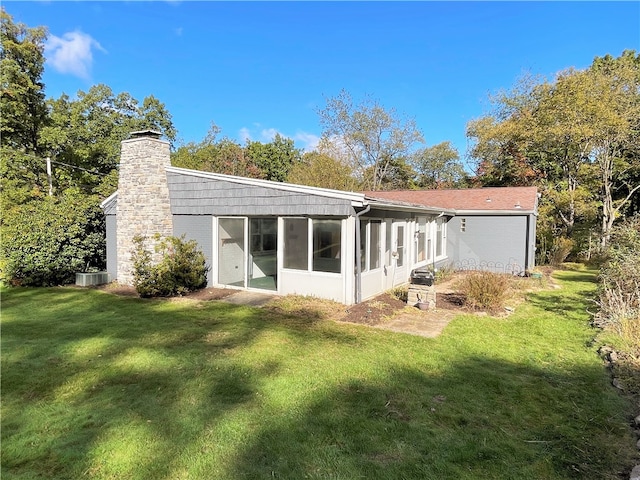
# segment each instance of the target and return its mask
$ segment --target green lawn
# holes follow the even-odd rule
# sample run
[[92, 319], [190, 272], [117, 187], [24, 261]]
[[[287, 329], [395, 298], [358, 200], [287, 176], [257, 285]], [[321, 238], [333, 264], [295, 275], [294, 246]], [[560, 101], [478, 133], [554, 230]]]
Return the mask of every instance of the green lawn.
[[100, 291], [69, 288], [5, 290], [2, 301], [2, 478], [192, 479], [555, 479], [613, 479], [630, 468], [634, 445], [625, 413], [629, 407], [610, 386], [608, 376], [597, 354], [585, 309], [595, 286], [592, 272], [558, 272], [563, 289], [535, 293], [508, 318], [464, 316], [455, 319], [436, 340], [308, 318], [283, 318], [264, 310], [218, 303], [120, 298]]

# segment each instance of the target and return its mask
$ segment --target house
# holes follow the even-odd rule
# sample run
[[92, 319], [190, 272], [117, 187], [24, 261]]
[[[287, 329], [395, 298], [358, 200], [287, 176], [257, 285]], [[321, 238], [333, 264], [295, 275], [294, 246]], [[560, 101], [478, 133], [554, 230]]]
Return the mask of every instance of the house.
[[107, 268], [112, 280], [129, 285], [133, 280], [131, 254], [134, 249], [134, 237], [143, 235], [151, 248], [154, 234], [181, 236], [198, 241], [210, 268], [207, 285], [268, 291], [280, 294], [312, 295], [348, 304], [357, 303], [407, 281], [413, 268], [452, 265], [462, 268], [489, 268], [521, 274], [533, 267], [537, 197], [535, 189], [480, 189], [475, 198], [460, 191], [426, 192], [346, 192], [171, 167], [169, 146], [157, 132], [143, 131], [122, 142], [118, 191], [101, 203], [106, 216], [107, 244]]

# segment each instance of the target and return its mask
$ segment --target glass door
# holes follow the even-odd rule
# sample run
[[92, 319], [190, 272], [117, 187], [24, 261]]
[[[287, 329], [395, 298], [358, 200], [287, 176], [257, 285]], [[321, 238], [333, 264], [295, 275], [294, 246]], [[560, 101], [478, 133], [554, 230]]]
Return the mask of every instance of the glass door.
[[250, 242], [249, 247], [250, 251], [248, 265], [248, 277], [249, 287], [268, 290], [277, 290], [277, 218], [251, 218], [249, 222], [249, 234]]
[[218, 283], [231, 286], [246, 287], [245, 264], [245, 218], [220, 218], [218, 222]]

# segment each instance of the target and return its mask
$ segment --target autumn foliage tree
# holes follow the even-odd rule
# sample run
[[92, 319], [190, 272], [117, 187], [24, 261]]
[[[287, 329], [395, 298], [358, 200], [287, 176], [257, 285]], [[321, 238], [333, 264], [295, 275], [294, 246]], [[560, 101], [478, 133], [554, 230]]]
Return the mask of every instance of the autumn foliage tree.
[[563, 236], [580, 242], [579, 233], [584, 238], [596, 234], [602, 247], [606, 246], [613, 223], [622, 216], [640, 190], [638, 144], [640, 109], [640, 56], [632, 51], [626, 51], [619, 57], [596, 58], [591, 66], [584, 70], [570, 69], [559, 73], [552, 81], [526, 80], [518, 84], [513, 90], [494, 97], [494, 112], [468, 124], [467, 133], [474, 143], [471, 152], [477, 163], [477, 178], [484, 185], [537, 185], [543, 193], [541, 210], [549, 216], [540, 223], [548, 227], [546, 234], [551, 240]]

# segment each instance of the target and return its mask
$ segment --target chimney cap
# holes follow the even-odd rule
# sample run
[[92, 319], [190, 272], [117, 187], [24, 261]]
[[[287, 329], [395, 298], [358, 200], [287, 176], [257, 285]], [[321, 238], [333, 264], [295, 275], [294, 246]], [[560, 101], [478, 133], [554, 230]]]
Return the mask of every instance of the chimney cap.
[[151, 138], [158, 139], [162, 136], [162, 132], [157, 131], [155, 130], [148, 129], [144, 130], [136, 131], [130, 133], [130, 137], [131, 139], [140, 138]]

